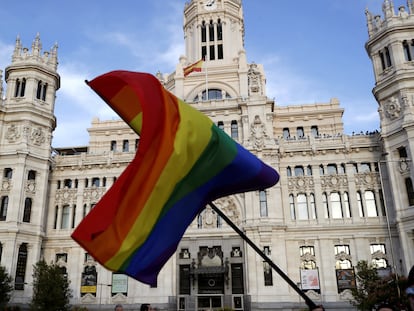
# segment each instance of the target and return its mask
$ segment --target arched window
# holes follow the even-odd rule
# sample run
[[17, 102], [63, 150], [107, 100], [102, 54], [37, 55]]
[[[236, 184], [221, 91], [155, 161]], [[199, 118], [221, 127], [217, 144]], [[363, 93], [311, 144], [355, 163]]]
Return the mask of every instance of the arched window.
[[31, 218], [32, 198], [25, 198], [24, 210], [23, 215], [23, 222], [25, 222], [29, 223]]
[[338, 173], [337, 169], [337, 165], [335, 164], [328, 164], [327, 167], [327, 173], [330, 174], [336, 174]]
[[20, 79], [16, 79], [15, 90], [15, 92], [14, 97], [18, 97], [19, 95], [19, 91], [21, 86], [21, 82]]
[[24, 77], [22, 80], [18, 79], [16, 80], [15, 97], [24, 97], [25, 94], [26, 80]]
[[13, 169], [11, 168], [5, 168], [4, 171], [4, 178], [7, 179], [11, 179], [13, 174]]
[[312, 192], [309, 196], [310, 209], [310, 219], [317, 219], [317, 215], [315, 201], [315, 197], [313, 193]]
[[365, 217], [364, 208], [363, 208], [361, 192], [359, 191], [358, 190], [356, 194], [357, 196], [357, 201], [359, 213], [360, 218], [361, 217]]
[[123, 140], [123, 152], [128, 152], [129, 150], [129, 141], [127, 140]]
[[312, 176], [312, 169], [311, 165], [308, 165], [307, 168], [307, 176]]
[[36, 171], [32, 170], [29, 170], [28, 174], [28, 178], [26, 179], [31, 180], [35, 180], [36, 178]]
[[351, 211], [349, 201], [349, 197], [347, 192], [344, 192], [343, 197], [343, 203], [344, 217], [349, 218], [351, 217]]
[[372, 191], [366, 191], [365, 194], [365, 201], [367, 212], [367, 217], [376, 217], [378, 216], [378, 212], [377, 205], [375, 199], [374, 192]]
[[297, 136], [300, 140], [300, 138], [304, 138], [304, 136], [305, 136], [303, 127], [297, 127]]
[[217, 125], [219, 129], [223, 130], [224, 132], [224, 122], [222, 121], [218, 121]]
[[375, 268], [380, 269], [384, 269], [388, 267], [388, 263], [386, 257], [386, 253], [385, 244], [371, 244], [370, 246], [370, 250], [372, 259], [371, 263]]
[[366, 173], [371, 172], [371, 167], [370, 163], [361, 163], [360, 165], [359, 172], [362, 173]]
[[[213, 41], [215, 40], [215, 36], [214, 27], [213, 20], [210, 20], [209, 25], [209, 41]], [[210, 58], [211, 60], [211, 57]]]
[[114, 141], [111, 141], [110, 150], [114, 152], [116, 152], [117, 146], [117, 145], [116, 141], [112, 140]]
[[72, 218], [71, 227], [71, 228], [75, 228], [76, 211], [76, 205], [73, 205], [72, 210], [72, 215], [71, 220]]
[[323, 167], [322, 163], [319, 167], [319, 171], [321, 176], [325, 175], [324, 165]]
[[332, 192], [330, 195], [331, 211], [333, 220], [334, 219], [343, 218], [342, 208], [341, 203], [341, 198], [339, 193], [337, 192]]
[[208, 89], [208, 95], [204, 89], [201, 94], [201, 99], [200, 99], [198, 94], [193, 100], [193, 102], [203, 101], [208, 100], [221, 100], [227, 98], [231, 98], [230, 94], [229, 94], [223, 90], [219, 89]]
[[318, 127], [316, 126], [311, 126], [311, 133], [312, 137], [317, 137], [319, 136]]
[[217, 42], [218, 40], [217, 49], [217, 59], [223, 59], [224, 55], [223, 54], [223, 46], [222, 42], [223, 38], [222, 24], [220, 19], [218, 19], [217, 24]]
[[329, 212], [328, 200], [327, 199], [327, 195], [324, 191], [324, 193], [322, 193], [322, 204], [325, 215], [324, 214], [325, 218], [329, 218], [330, 213]]
[[293, 194], [290, 194], [289, 197], [289, 202], [291, 217], [292, 220], [295, 220], [296, 219], [295, 204], [294, 198]]
[[407, 61], [411, 61], [412, 59], [412, 57], [409, 42], [408, 44], [407, 40], [404, 40], [402, 44], [403, 45], [403, 49], [406, 62]]
[[54, 223], [53, 229], [57, 229], [58, 216], [59, 210], [59, 208], [56, 204], [55, 208]]
[[217, 24], [217, 40], [220, 40], [224, 39], [222, 38], [223, 34], [222, 29], [222, 24], [221, 19], [218, 19]]
[[283, 131], [283, 139], [287, 140], [288, 139], [290, 138], [290, 133], [289, 128], [284, 128]]
[[93, 177], [92, 180], [92, 187], [100, 187], [100, 181], [99, 177]]
[[338, 168], [338, 173], [341, 174], [345, 174], [346, 172], [346, 167], [344, 163], [343, 163], [339, 165]]
[[201, 40], [202, 42], [206, 42], [206, 37], [207, 39], [206, 32], [206, 26], [205, 21], [202, 21], [201, 28]]
[[61, 229], [68, 229], [69, 227], [70, 210], [70, 206], [68, 205], [64, 205], [62, 209], [61, 227]]
[[303, 166], [295, 166], [294, 170], [295, 174], [295, 176], [304, 176], [304, 170]]
[[27, 255], [28, 257], [27, 249], [27, 245], [26, 243], [22, 243], [19, 248], [17, 261], [15, 279], [15, 290], [24, 290], [25, 279], [25, 275], [27, 262]]
[[299, 221], [300, 220], [305, 220], [309, 219], [307, 201], [307, 195], [302, 193], [297, 195], [297, 207], [298, 213], [297, 213]]
[[292, 176], [292, 171], [290, 166], [288, 166], [287, 169], [287, 176], [290, 177]]

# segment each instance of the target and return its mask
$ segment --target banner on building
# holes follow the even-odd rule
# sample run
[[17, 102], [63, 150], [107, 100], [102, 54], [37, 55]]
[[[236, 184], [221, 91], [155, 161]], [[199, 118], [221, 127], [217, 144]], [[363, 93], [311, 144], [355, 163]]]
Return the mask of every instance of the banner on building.
[[112, 276], [112, 294], [113, 296], [119, 293], [123, 294], [123, 295], [127, 296], [128, 286], [128, 279], [127, 275], [118, 273], [113, 273]]
[[320, 291], [320, 289], [319, 274], [318, 269], [301, 269], [300, 272], [302, 290], [311, 290]]
[[351, 289], [356, 287], [356, 285], [355, 272], [353, 268], [349, 269], [337, 269], [336, 272], [336, 276], [337, 282], [338, 292], [341, 292], [346, 289]]

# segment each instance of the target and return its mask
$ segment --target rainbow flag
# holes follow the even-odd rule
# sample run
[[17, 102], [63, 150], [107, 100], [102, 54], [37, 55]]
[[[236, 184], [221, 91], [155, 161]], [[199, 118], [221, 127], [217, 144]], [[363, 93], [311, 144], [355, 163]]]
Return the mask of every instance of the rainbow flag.
[[184, 78], [185, 77], [191, 73], [194, 72], [201, 72], [203, 63], [204, 61], [205, 60], [201, 59], [200, 60], [188, 66], [183, 69], [184, 74]]
[[209, 118], [164, 89], [157, 79], [149, 74], [124, 71], [113, 71], [98, 77], [88, 83], [140, 136], [139, 148], [133, 160], [113, 185], [73, 232], [72, 237], [99, 262], [109, 270], [122, 272], [144, 283], [155, 285], [158, 273], [174, 252], [187, 227], [208, 202], [226, 195], [270, 187], [278, 181], [279, 176], [275, 170], [268, 166], [233, 140], [213, 123]]

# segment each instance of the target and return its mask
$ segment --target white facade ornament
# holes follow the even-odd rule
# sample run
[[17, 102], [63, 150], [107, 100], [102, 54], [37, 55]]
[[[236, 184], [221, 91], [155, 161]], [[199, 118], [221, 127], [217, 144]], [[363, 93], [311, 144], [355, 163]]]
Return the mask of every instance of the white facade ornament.
[[250, 127], [250, 138], [249, 140], [252, 146], [253, 147], [259, 150], [262, 149], [265, 145], [265, 140], [268, 139], [268, 135], [267, 135], [265, 126], [258, 115], [256, 115], [253, 122]]
[[388, 119], [393, 120], [399, 117], [401, 112], [401, 106], [397, 98], [393, 97], [384, 103], [384, 107], [385, 115]]
[[18, 127], [14, 124], [13, 124], [9, 126], [6, 133], [6, 139], [7, 139], [9, 143], [16, 142], [20, 137], [20, 133]]
[[31, 138], [32, 142], [36, 145], [40, 145], [44, 143], [46, 140], [45, 134], [43, 130], [39, 127], [32, 129]]

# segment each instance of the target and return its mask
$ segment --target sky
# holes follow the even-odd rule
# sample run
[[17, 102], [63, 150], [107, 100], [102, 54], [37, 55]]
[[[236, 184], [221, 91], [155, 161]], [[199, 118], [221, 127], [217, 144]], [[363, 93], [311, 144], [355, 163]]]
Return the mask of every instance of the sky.
[[[111, 120], [119, 118], [84, 82], [109, 71], [119, 69], [154, 73], [172, 73], [181, 55], [185, 54], [183, 26], [183, 11], [186, 0], [82, 0], [60, 1], [52, 0], [32, 1], [28, 0], [14, 1], [8, 0], [0, 8], [0, 70], [4, 70], [10, 63], [16, 37], [20, 37], [23, 47], [31, 48], [32, 42], [39, 32], [44, 52], [50, 50], [54, 44], [58, 44], [58, 72], [61, 77], [61, 86], [57, 93], [55, 108], [57, 123], [52, 142], [53, 147], [84, 146], [90, 144], [87, 128], [91, 127], [92, 118], [97, 117], [101, 120]], [[276, 105], [282, 106], [328, 102], [332, 98], [338, 98], [345, 111], [343, 116], [345, 133], [379, 130], [378, 105], [372, 94], [374, 83], [372, 64], [363, 46], [368, 38], [365, 14], [366, 8], [375, 15], [382, 14], [382, 0], [243, 0], [245, 23], [245, 48], [248, 62], [263, 64], [267, 81], [266, 88], [268, 97], [275, 99]], [[395, 9], [406, 4], [406, 0], [394, 0]]]

